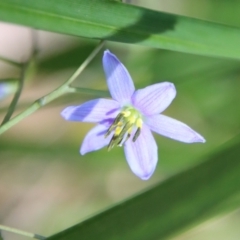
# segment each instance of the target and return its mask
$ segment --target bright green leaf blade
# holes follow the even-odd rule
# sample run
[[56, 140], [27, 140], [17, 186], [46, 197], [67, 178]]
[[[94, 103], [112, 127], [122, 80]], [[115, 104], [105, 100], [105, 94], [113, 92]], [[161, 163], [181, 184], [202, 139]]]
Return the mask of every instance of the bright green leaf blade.
[[114, 41], [139, 44], [147, 46], [185, 52], [211, 56], [219, 56], [240, 59], [240, 50], [239, 46], [240, 38], [240, 29], [236, 28], [191, 18], [164, 13], [129, 5], [114, 1], [100, 0], [36, 0], [32, 1], [26, 0], [0, 0], [0, 20], [30, 26], [36, 28], [84, 37], [92, 38], [105, 39]]
[[240, 160], [239, 162], [240, 150], [239, 146], [240, 140], [240, 135], [238, 137], [229, 142], [227, 146], [222, 150], [212, 156], [206, 161], [198, 166], [177, 175], [169, 179], [144, 193], [83, 222], [66, 230], [48, 238], [50, 240], [90, 240], [94, 239], [103, 240], [152, 240], [168, 238], [210, 217], [214, 214], [221, 212], [221, 209], [226, 209], [223, 204], [240, 192]]

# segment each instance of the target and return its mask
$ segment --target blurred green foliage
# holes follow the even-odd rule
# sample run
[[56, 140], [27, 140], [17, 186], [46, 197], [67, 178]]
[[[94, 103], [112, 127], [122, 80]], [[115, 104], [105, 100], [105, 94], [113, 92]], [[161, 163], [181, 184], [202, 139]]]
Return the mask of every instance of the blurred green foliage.
[[[240, 133], [239, 91], [240, 87], [240, 65], [239, 61], [220, 58], [213, 58], [124, 44], [116, 43], [107, 43], [106, 47], [116, 54], [126, 66], [133, 78], [137, 89], [153, 83], [167, 80], [173, 82], [177, 89], [177, 97], [164, 114], [183, 121], [202, 134], [207, 140], [206, 144], [189, 145], [173, 141], [160, 136], [155, 136], [159, 147], [159, 163], [153, 178], [147, 182], [143, 182], [132, 175], [125, 161], [122, 149], [116, 148], [109, 152], [105, 149], [84, 156], [79, 156], [79, 147], [84, 136], [93, 125], [91, 124], [65, 122], [60, 117], [59, 112], [66, 106], [74, 103], [78, 104], [94, 97], [89, 95], [70, 94], [62, 97], [26, 119], [0, 137], [0, 206], [0, 220], [4, 223], [48, 236], [67, 228], [106, 208], [124, 199], [134, 195], [167, 179], [171, 180], [183, 171], [201, 163], [214, 153], [218, 156], [223, 172], [225, 163], [227, 172], [229, 167], [228, 156], [224, 154], [224, 162], [221, 153], [222, 144]], [[23, 96], [29, 96], [21, 99], [18, 110], [20, 110], [42, 95], [47, 93], [63, 82], [86, 57], [94, 47], [97, 41], [69, 37], [66, 45], [60, 45], [59, 50], [52, 54], [46, 54], [37, 60], [37, 71], [31, 81], [26, 84]], [[240, 1], [233, 0], [229, 1], [223, 0], [217, 1], [209, 0], [199, 1], [195, 0], [161, 1], [154, 0], [149, 6], [147, 1], [132, 2], [156, 9], [214, 21], [237, 27], [240, 26], [239, 13]], [[78, 86], [106, 90], [106, 85], [101, 63], [100, 53], [73, 85]], [[209, 216], [216, 216], [220, 213], [228, 213], [240, 207], [239, 196], [236, 185], [236, 195], [229, 196], [228, 201], [220, 204], [208, 211], [201, 214]], [[199, 232], [181, 239], [197, 240], [202, 235], [206, 240], [219, 239], [226, 239], [225, 235], [219, 234], [221, 230], [216, 224], [213, 235]], [[0, 103], [2, 118], [9, 101], [5, 101]], [[229, 232], [229, 239], [234, 239], [234, 233], [240, 231], [237, 227]], [[229, 217], [229, 222], [240, 222], [239, 214], [233, 218]], [[237, 166], [240, 154], [236, 154], [233, 158]], [[11, 77], [11, 71], [5, 71]], [[210, 179], [205, 186], [212, 183]], [[54, 44], [48, 43], [51, 49]], [[219, 187], [216, 191], [221, 190], [221, 183]], [[175, 191], [180, 189], [171, 189]]]

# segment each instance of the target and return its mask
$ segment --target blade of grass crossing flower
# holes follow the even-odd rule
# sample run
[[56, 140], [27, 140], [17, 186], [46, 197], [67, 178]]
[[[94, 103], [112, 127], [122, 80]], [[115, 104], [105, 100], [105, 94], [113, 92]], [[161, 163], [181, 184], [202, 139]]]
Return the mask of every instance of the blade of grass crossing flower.
[[87, 240], [95, 239], [102, 240], [145, 240], [166, 239], [213, 216], [222, 212], [226, 212], [226, 209], [232, 210], [239, 207], [238, 203], [230, 207], [224, 207], [224, 203], [229, 204], [228, 200], [240, 192], [239, 186], [240, 184], [240, 163], [239, 159], [240, 151], [239, 145], [240, 141], [240, 135], [231, 141], [226, 145], [222, 146], [218, 152], [207, 158], [205, 162], [193, 168], [174, 176], [144, 193], [118, 205], [68, 229], [46, 239], [49, 240], [78, 240], [76, 239]]
[[70, 0], [60, 0], [56, 1], [52, 0], [37, 0], [33, 1], [25, 0], [6, 0], [0, 2], [0, 20], [28, 26], [40, 29], [91, 38], [103, 39], [121, 42], [139, 44], [151, 47], [204, 55], [226, 57], [240, 59], [240, 50], [239, 46], [240, 34], [240, 29], [215, 23], [205, 21], [171, 14], [154, 11], [115, 1], [105, 0]]

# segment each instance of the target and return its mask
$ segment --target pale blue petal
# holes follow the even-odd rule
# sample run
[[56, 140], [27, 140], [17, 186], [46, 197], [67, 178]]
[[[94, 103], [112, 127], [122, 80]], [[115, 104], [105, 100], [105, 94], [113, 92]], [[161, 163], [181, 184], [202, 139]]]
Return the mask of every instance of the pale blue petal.
[[103, 58], [103, 66], [105, 73], [109, 90], [112, 97], [114, 99], [120, 103], [122, 104], [131, 102], [131, 97], [135, 89], [134, 84], [127, 70], [124, 66], [118, 59], [117, 57], [108, 50], [107, 49], [104, 53]]
[[7, 85], [4, 83], [0, 83], [0, 100], [6, 97], [8, 93], [7, 92], [6, 87], [7, 89]]
[[145, 123], [148, 125], [151, 130], [159, 134], [172, 139], [187, 143], [201, 142], [204, 143], [205, 139], [199, 134], [185, 124], [179, 121], [169, 117], [162, 115], [153, 115], [155, 116], [150, 116], [146, 119]]
[[163, 111], [169, 106], [176, 95], [176, 90], [174, 84], [173, 84], [169, 82], [161, 82], [163, 83], [159, 83], [152, 85], [151, 85], [143, 89], [138, 90], [134, 93], [132, 97], [132, 101], [133, 105], [137, 108], [145, 115], [152, 115], [157, 114]]
[[5, 99], [9, 94], [10, 96], [10, 94], [15, 92], [17, 88], [17, 80], [16, 82], [11, 80], [7, 80], [9, 81], [4, 82], [6, 81], [0, 81], [0, 100]]
[[151, 132], [146, 125], [143, 125], [140, 136], [137, 138], [136, 142], [133, 142], [130, 138], [124, 145], [124, 149], [126, 158], [129, 165], [133, 173], [143, 180], [146, 180], [150, 178], [153, 173], [155, 169], [157, 164], [158, 158], [157, 146], [155, 141]]
[[89, 152], [98, 150], [106, 146], [107, 146], [111, 139], [112, 135], [112, 134], [106, 138], [104, 136], [105, 133], [107, 132], [108, 126], [100, 124], [99, 124], [88, 132], [84, 139], [80, 149], [80, 154], [83, 155]]
[[64, 109], [61, 113], [62, 117], [67, 120], [71, 121], [92, 122], [100, 122], [106, 119], [113, 118], [117, 115], [120, 109], [120, 105], [117, 101], [106, 99], [96, 99], [83, 103], [82, 105], [76, 106], [70, 106]]

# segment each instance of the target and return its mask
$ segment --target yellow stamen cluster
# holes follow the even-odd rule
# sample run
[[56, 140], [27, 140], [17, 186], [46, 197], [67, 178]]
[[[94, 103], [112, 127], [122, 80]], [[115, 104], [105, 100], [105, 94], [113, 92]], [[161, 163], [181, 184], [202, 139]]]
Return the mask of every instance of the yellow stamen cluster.
[[141, 131], [142, 125], [143, 122], [140, 114], [136, 109], [132, 108], [126, 108], [121, 112], [119, 113], [105, 135], [105, 138], [111, 134], [111, 132], [114, 132], [113, 136], [108, 146], [108, 150], [111, 150], [115, 145], [122, 146], [130, 137], [134, 127], [138, 127], [132, 139], [133, 142], [135, 142], [139, 136]]

